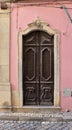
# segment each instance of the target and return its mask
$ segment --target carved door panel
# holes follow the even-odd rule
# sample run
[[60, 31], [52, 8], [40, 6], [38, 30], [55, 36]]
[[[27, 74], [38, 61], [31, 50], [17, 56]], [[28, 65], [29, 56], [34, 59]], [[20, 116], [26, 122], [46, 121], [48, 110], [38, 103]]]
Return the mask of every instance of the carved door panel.
[[53, 105], [54, 93], [54, 54], [53, 36], [48, 35], [46, 32], [40, 31], [35, 31], [30, 33], [25, 36], [23, 36], [23, 67], [22, 66], [23, 70], [23, 105], [46, 105], [50, 106]]

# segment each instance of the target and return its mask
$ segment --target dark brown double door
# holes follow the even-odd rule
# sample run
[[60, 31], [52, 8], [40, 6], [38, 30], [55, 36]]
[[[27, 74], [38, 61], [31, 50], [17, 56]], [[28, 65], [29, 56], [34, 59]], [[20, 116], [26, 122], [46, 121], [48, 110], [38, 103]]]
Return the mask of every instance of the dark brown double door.
[[22, 53], [23, 59], [22, 67], [23, 73], [23, 105], [42, 105], [49, 106], [53, 105], [54, 99], [54, 47], [53, 36], [48, 35], [46, 32], [40, 31], [34, 31], [22, 37], [23, 41], [23, 55]]

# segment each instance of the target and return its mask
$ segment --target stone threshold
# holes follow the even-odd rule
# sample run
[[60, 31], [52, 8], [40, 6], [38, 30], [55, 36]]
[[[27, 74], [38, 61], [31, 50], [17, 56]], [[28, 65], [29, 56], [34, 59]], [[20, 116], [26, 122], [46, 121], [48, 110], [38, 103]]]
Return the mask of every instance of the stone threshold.
[[30, 113], [28, 112], [33, 113], [42, 113], [55, 112], [60, 112], [61, 111], [61, 107], [47, 106], [25, 106], [23, 107], [13, 107], [12, 111], [13, 110], [15, 112], [21, 112]]
[[[0, 112], [0, 120], [6, 120], [21, 121], [42, 121], [57, 122], [70, 122], [68, 121], [72, 122], [72, 112], [65, 112], [59, 111], [62, 109], [59, 107], [54, 108], [56, 107], [27, 107], [27, 106], [22, 108], [14, 107], [16, 108], [11, 108], [11, 111]], [[14, 113], [13, 111], [14, 109]], [[16, 113], [15, 111], [16, 109]]]
[[5, 112], [3, 113], [7, 112], [7, 113], [11, 112], [16, 113], [14, 112], [19, 113], [43, 113], [56, 112], [60, 112], [61, 111], [61, 107], [47, 106], [22, 106], [24, 107], [14, 106], [15, 107], [10, 106], [4, 107], [6, 106], [2, 106], [1, 108], [0, 106], [0, 112]]
[[41, 113], [42, 112], [38, 113], [34, 113], [36, 112], [32, 113], [22, 113], [24, 112], [20, 113], [18, 113], [8, 112], [10, 113], [6, 112], [4, 113], [0, 113], [0, 120], [6, 120], [21, 121], [41, 121], [56, 122], [72, 122], [72, 112], [55, 112]]

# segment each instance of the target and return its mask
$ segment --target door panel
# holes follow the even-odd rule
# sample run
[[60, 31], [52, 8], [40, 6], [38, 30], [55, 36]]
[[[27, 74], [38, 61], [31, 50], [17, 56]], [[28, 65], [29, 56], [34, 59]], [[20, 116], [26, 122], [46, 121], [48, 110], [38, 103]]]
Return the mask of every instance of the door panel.
[[53, 37], [48, 35], [48, 34], [44, 32], [40, 32], [40, 38], [41, 42], [40, 49], [40, 62], [41, 66], [40, 69], [40, 105], [46, 105], [50, 106], [53, 105], [54, 93], [54, 55], [53, 48], [54, 50], [53, 46], [54, 48], [53, 41]]
[[51, 106], [53, 105], [53, 85], [46, 83], [42, 83], [40, 86], [40, 105], [44, 105]]
[[51, 36], [44, 32], [40, 31], [35, 31], [30, 33], [25, 36], [23, 36], [23, 105], [53, 105], [54, 89], [54, 61], [53, 42], [53, 36]]
[[33, 48], [29, 48], [25, 50], [25, 58], [26, 68], [25, 66], [26, 75], [25, 75], [27, 80], [29, 80], [29, 81], [34, 79], [35, 77], [35, 49]]
[[49, 48], [45, 48], [43, 49], [42, 50], [42, 55], [41, 53], [42, 57], [42, 71], [41, 69], [42, 73], [42, 79], [48, 81], [46, 80], [50, 79], [51, 75], [51, 50]]

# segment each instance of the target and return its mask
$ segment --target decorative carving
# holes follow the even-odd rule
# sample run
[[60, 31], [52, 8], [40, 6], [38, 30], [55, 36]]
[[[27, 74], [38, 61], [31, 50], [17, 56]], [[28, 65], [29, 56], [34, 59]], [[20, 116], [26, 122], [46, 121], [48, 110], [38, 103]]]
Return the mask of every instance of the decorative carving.
[[40, 29], [44, 28], [43, 27], [43, 25], [49, 26], [50, 25], [46, 23], [39, 19], [41, 18], [37, 17], [37, 18], [38, 19], [33, 22], [27, 25], [31, 27], [32, 26], [36, 26]]
[[35, 36], [28, 38], [26, 42], [26, 43], [30, 44], [32, 42], [33, 44], [34, 37]]
[[26, 100], [31, 101], [33, 101], [31, 102], [35, 101], [35, 88], [33, 87], [28, 87], [26, 88], [26, 92], [25, 96]]
[[51, 87], [43, 87], [42, 89], [41, 96], [40, 97], [41, 101], [50, 102], [52, 102], [52, 96]]

